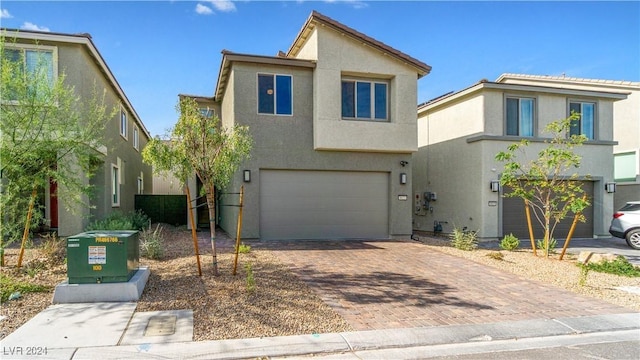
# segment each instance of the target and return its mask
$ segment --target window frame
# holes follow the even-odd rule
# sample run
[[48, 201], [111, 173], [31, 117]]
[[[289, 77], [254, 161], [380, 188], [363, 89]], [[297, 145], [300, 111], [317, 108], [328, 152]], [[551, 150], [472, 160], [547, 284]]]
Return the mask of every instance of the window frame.
[[140, 151], [139, 140], [139, 131], [138, 126], [134, 124], [133, 127], [133, 133], [132, 131], [133, 137], [133, 148], [137, 151], [139, 152]]
[[[285, 116], [293, 116], [294, 112], [294, 79], [293, 75], [289, 74], [279, 73], [273, 73], [257, 72], [256, 75], [256, 111], [258, 115]], [[273, 93], [273, 112], [261, 112], [260, 105], [261, 105], [260, 96], [261, 98], [260, 89], [260, 76], [271, 76], [273, 80]], [[278, 113], [278, 92], [277, 77], [288, 77], [290, 81], [289, 98], [290, 113]]]
[[[587, 137], [587, 141], [590, 141], [598, 139], [598, 102], [594, 100], [577, 99], [571, 98], [567, 100], [567, 116], [571, 116], [571, 104], [580, 104], [580, 112], [579, 110], [580, 117], [578, 120], [580, 129], [579, 134], [585, 135]], [[591, 137], [584, 133], [583, 120], [582, 122], [583, 114], [583, 104], [593, 104], [592, 132]], [[572, 134], [571, 130], [573, 127], [572, 125], [569, 130], [569, 136], [573, 135]]]
[[[387, 122], [391, 122], [390, 110], [391, 86], [391, 81], [386, 79], [364, 78], [353, 76], [342, 76], [340, 83], [340, 115], [342, 120], [353, 121]], [[358, 91], [358, 84], [369, 84], [369, 90], [368, 99], [370, 103], [369, 106], [369, 117], [359, 116], [358, 101], [359, 96]], [[353, 103], [352, 105], [354, 117], [344, 115], [344, 83], [353, 83]], [[385, 117], [381, 118], [375, 117], [377, 116], [376, 85], [385, 85], [385, 102]]]
[[126, 140], [128, 140], [128, 114], [126, 110], [125, 110], [122, 106], [120, 110], [119, 123], [119, 132], [120, 136]]
[[[530, 96], [511, 94], [504, 94], [503, 101], [503, 111], [504, 115], [503, 126], [503, 134], [506, 136], [513, 136], [525, 138], [535, 138], [537, 135], [537, 126], [538, 122], [537, 118], [538, 114], [538, 98], [535, 96]], [[532, 100], [531, 115], [532, 118], [531, 123], [531, 135], [522, 135], [522, 122], [521, 111], [522, 107], [521, 105], [523, 100]], [[518, 99], [517, 127], [517, 134], [508, 134], [509, 124], [508, 99]]]
[[121, 194], [120, 183], [120, 177], [121, 175], [119, 165], [111, 163], [111, 168], [111, 195], [110, 193], [112, 207], [120, 207]]
[[[27, 63], [26, 65], [27, 58], [26, 51], [44, 52], [49, 52], [52, 54], [51, 69], [52, 74], [51, 85], [52, 86], [57, 82], [59, 77], [58, 64], [58, 46], [34, 44], [14, 43], [5, 44], [5, 50], [19, 50], [21, 53], [21, 58], [23, 62], [23, 72], [22, 76], [26, 76], [27, 68]], [[3, 103], [11, 105], [19, 105], [19, 100], [15, 99], [0, 99]]]

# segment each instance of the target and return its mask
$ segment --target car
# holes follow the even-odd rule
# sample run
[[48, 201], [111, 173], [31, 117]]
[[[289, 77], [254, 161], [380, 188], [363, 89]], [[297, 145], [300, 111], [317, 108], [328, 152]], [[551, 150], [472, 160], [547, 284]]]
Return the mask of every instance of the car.
[[640, 250], [640, 201], [632, 201], [626, 203], [622, 208], [613, 214], [613, 218], [608, 232], [615, 237], [626, 239], [627, 244], [633, 249]]

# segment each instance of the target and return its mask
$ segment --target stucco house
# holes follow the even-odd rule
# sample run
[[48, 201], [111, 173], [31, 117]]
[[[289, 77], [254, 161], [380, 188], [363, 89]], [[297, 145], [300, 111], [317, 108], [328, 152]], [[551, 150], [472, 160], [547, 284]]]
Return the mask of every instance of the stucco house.
[[614, 209], [619, 209], [628, 201], [640, 201], [640, 82], [578, 78], [573, 77], [517, 74], [506, 73], [500, 76], [495, 82], [515, 84], [526, 84], [544, 86], [550, 86], [562, 88], [583, 89], [597, 91], [617, 92], [628, 93], [627, 98], [613, 103], [613, 140], [618, 143], [613, 147], [614, 165], [614, 179], [616, 183], [616, 191], [614, 197]]
[[87, 179], [85, 174], [77, 174], [89, 184], [93, 185], [95, 192], [90, 201], [92, 208], [83, 208], [75, 213], [68, 212], [63, 198], [57, 199], [57, 184], [52, 183], [40, 197], [44, 201], [45, 209], [46, 226], [57, 231], [60, 236], [72, 235], [83, 231], [91, 220], [103, 218], [116, 209], [125, 212], [134, 211], [134, 194], [152, 192], [152, 176], [151, 167], [142, 162], [141, 151], [149, 139], [150, 135], [121, 87], [93, 42], [90, 34], [69, 34], [9, 29], [2, 29], [1, 34], [6, 40], [6, 51], [23, 52], [24, 58], [28, 58], [33, 54], [46, 54], [44, 66], [50, 66], [49, 72], [56, 78], [63, 73], [66, 75], [65, 84], [73, 87], [79, 96], [90, 97], [95, 83], [99, 92], [106, 89], [105, 102], [109, 108], [118, 108], [117, 114], [110, 120], [105, 129], [102, 145], [95, 150], [101, 153], [102, 165], [93, 177]]
[[[574, 237], [608, 236], [608, 227], [614, 204], [614, 194], [605, 191], [605, 184], [614, 182], [614, 175], [612, 151], [615, 144], [613, 123], [614, 103], [627, 98], [626, 91], [613, 92], [595, 89], [576, 89], [550, 85], [518, 84], [483, 80], [465, 89], [445, 95], [420, 105], [418, 109], [418, 151], [413, 155], [414, 229], [432, 231], [439, 225], [444, 232], [451, 232], [454, 227], [478, 231], [479, 238], [494, 239], [510, 233], [522, 238], [529, 238], [522, 199], [502, 197], [506, 190], [495, 185], [501, 174], [503, 164], [495, 160], [495, 155], [512, 143], [527, 137], [531, 142], [526, 158], [535, 157], [549, 135], [542, 132], [545, 126], [552, 121], [568, 117], [571, 110], [581, 113], [580, 131], [590, 139], [577, 151], [582, 157], [582, 162], [577, 171], [584, 188], [591, 198], [593, 204], [585, 213], [588, 222], [578, 224]], [[555, 231], [558, 238], [566, 236], [571, 218]], [[536, 237], [541, 238], [542, 234], [537, 232]]]
[[288, 50], [275, 56], [250, 55], [223, 51], [214, 97], [196, 97], [203, 108], [216, 112], [225, 126], [236, 124], [248, 125], [254, 140], [254, 147], [250, 159], [244, 162], [228, 187], [220, 194], [219, 225], [231, 234], [235, 233], [238, 207], [228, 206], [239, 203], [236, 193], [244, 184], [243, 238], [268, 240], [277, 239], [328, 239], [409, 237], [412, 231], [411, 170], [411, 154], [417, 150], [416, 126], [417, 80], [431, 72], [430, 66], [404, 53], [317, 12], [312, 12]]

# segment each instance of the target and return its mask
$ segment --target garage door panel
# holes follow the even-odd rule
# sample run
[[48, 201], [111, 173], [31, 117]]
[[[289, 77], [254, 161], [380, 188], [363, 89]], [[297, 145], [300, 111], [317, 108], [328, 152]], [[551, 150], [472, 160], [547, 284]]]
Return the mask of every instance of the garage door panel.
[[339, 238], [388, 238], [389, 173], [316, 171], [261, 170], [260, 175], [260, 230], [262, 239], [316, 239]]
[[[505, 197], [503, 200], [503, 235], [513, 234], [520, 239], [528, 239], [529, 235], [524, 205], [524, 201], [520, 198], [514, 197]], [[583, 214], [586, 218], [586, 222], [578, 222], [573, 235], [574, 238], [591, 238], [593, 235], [593, 205], [586, 209]], [[571, 214], [558, 224], [554, 231], [554, 236], [559, 239], [563, 239], [567, 236], [574, 217]], [[534, 230], [534, 236], [537, 240], [543, 238], [544, 232], [532, 211], [531, 214], [531, 219]], [[585, 182], [583, 184], [583, 189], [589, 198], [593, 200], [593, 182]], [[505, 193], [510, 191], [507, 187]]]

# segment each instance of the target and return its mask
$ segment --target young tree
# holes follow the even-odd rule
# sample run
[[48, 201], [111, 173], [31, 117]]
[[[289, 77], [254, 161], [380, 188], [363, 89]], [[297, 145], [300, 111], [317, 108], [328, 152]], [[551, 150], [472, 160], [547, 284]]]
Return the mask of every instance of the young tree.
[[[573, 151], [587, 140], [584, 135], [570, 135], [570, 130], [579, 118], [579, 114], [573, 113], [568, 118], [552, 122], [545, 127], [545, 131], [551, 134], [553, 138], [545, 142], [545, 147], [537, 153], [537, 157], [530, 161], [519, 161], [518, 153], [526, 157], [526, 150], [530, 145], [529, 140], [525, 139], [508, 147], [506, 151], [499, 152], [495, 159], [506, 164], [500, 178], [501, 185], [509, 187], [512, 191], [503, 196], [522, 198], [525, 202], [526, 206], [530, 206], [536, 219], [544, 230], [543, 245], [545, 256], [549, 256], [549, 245], [554, 233], [557, 224], [571, 213], [584, 222], [583, 210], [590, 205], [575, 171], [580, 165], [581, 157]], [[531, 244], [535, 252], [535, 244]]]
[[30, 58], [28, 62], [23, 51], [19, 48], [8, 46], [4, 38], [0, 38], [1, 79], [0, 86], [0, 142], [0, 168], [1, 180], [0, 215], [0, 233], [3, 241], [14, 242], [22, 233], [23, 243], [27, 236], [30, 226], [39, 224], [42, 220], [42, 212], [33, 210], [43, 206], [37, 202], [37, 196], [50, 182], [57, 183], [57, 197], [63, 199], [70, 212], [81, 206], [88, 206], [84, 200], [90, 193], [90, 187], [84, 179], [91, 176], [101, 161], [99, 149], [104, 146], [102, 132], [107, 121], [115, 115], [116, 108], [109, 112], [104, 101], [104, 93], [99, 97], [96, 92], [88, 99], [80, 98], [72, 87], [66, 85], [64, 73], [54, 79], [52, 71], [53, 61], [45, 52], [37, 53], [36, 59]]
[[230, 129], [222, 126], [217, 116], [209, 117], [202, 113], [196, 101], [192, 98], [182, 97], [177, 106], [180, 116], [178, 121], [172, 132], [171, 137], [175, 142], [180, 153], [185, 155], [190, 166], [203, 184], [203, 191], [206, 196], [209, 215], [214, 274], [218, 275], [215, 227], [215, 189], [224, 188], [229, 182], [243, 160], [249, 156], [252, 146], [252, 140], [247, 126], [236, 125]]

